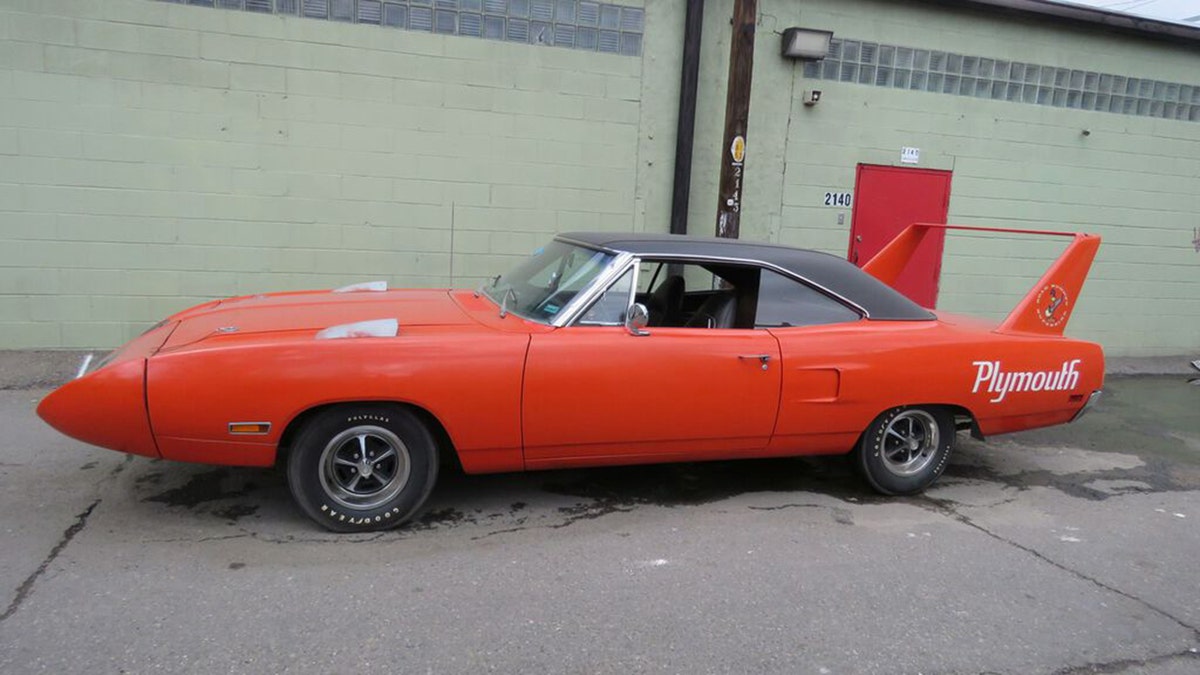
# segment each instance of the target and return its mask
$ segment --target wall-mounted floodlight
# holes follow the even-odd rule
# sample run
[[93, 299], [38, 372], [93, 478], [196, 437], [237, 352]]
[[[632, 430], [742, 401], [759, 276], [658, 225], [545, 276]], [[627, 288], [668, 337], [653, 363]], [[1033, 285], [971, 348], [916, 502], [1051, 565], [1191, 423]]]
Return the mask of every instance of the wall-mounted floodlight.
[[818, 61], [824, 59], [828, 53], [833, 31], [828, 31], [795, 27], [790, 27], [783, 31], [781, 53], [783, 57], [811, 61]]

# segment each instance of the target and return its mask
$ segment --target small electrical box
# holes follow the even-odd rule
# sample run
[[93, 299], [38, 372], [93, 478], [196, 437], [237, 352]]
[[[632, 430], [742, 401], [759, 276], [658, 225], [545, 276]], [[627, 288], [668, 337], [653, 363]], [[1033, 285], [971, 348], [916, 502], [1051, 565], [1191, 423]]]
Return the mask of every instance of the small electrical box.
[[822, 92], [819, 90], [805, 90], [802, 95], [802, 101], [805, 106], [815, 106], [820, 100]]

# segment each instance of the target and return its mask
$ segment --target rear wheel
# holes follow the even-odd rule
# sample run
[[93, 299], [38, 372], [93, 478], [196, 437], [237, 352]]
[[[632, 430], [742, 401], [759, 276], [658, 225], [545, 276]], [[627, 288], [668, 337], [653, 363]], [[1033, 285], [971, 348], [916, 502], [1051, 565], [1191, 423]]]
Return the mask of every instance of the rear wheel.
[[327, 529], [340, 532], [358, 532], [391, 529], [409, 520], [424, 503], [436, 481], [438, 470], [438, 455], [436, 443], [426, 426], [412, 413], [400, 407], [378, 404], [337, 406], [321, 412], [308, 422], [298, 436], [288, 461], [288, 481], [295, 501], [308, 516]]
[[919, 493], [933, 483], [943, 472], [948, 461], [955, 439], [954, 418], [944, 409], [934, 406], [895, 407], [878, 416], [868, 428], [855, 452], [855, 463], [871, 486], [877, 491], [889, 495], [906, 495]]

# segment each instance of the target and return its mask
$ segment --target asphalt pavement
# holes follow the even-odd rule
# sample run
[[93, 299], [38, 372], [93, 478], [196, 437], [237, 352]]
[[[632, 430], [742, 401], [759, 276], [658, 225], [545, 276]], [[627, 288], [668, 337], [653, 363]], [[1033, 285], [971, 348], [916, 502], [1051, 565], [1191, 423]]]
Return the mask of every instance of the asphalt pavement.
[[840, 458], [765, 460], [490, 476], [444, 475], [424, 516], [406, 529], [375, 535], [334, 535], [318, 529], [292, 505], [282, 471], [195, 466], [128, 457], [63, 438], [33, 415], [43, 389], [0, 390], [0, 667], [2, 673], [347, 673], [369, 669], [402, 673], [1197, 673], [1200, 661], [1200, 388], [1176, 376], [1110, 378], [1101, 407], [1076, 424], [978, 442], [963, 436], [944, 478], [923, 497], [892, 499], [871, 495]]

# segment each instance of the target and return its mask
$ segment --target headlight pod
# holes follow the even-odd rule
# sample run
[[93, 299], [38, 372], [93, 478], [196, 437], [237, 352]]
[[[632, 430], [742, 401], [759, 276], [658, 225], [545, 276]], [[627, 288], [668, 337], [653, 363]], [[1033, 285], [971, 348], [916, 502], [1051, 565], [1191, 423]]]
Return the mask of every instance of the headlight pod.
[[80, 378], [70, 381], [49, 394], [38, 405], [37, 414], [50, 425], [68, 436], [97, 446], [134, 454], [157, 458], [159, 454], [150, 429], [145, 400], [145, 380], [146, 358], [140, 354], [117, 358]]

